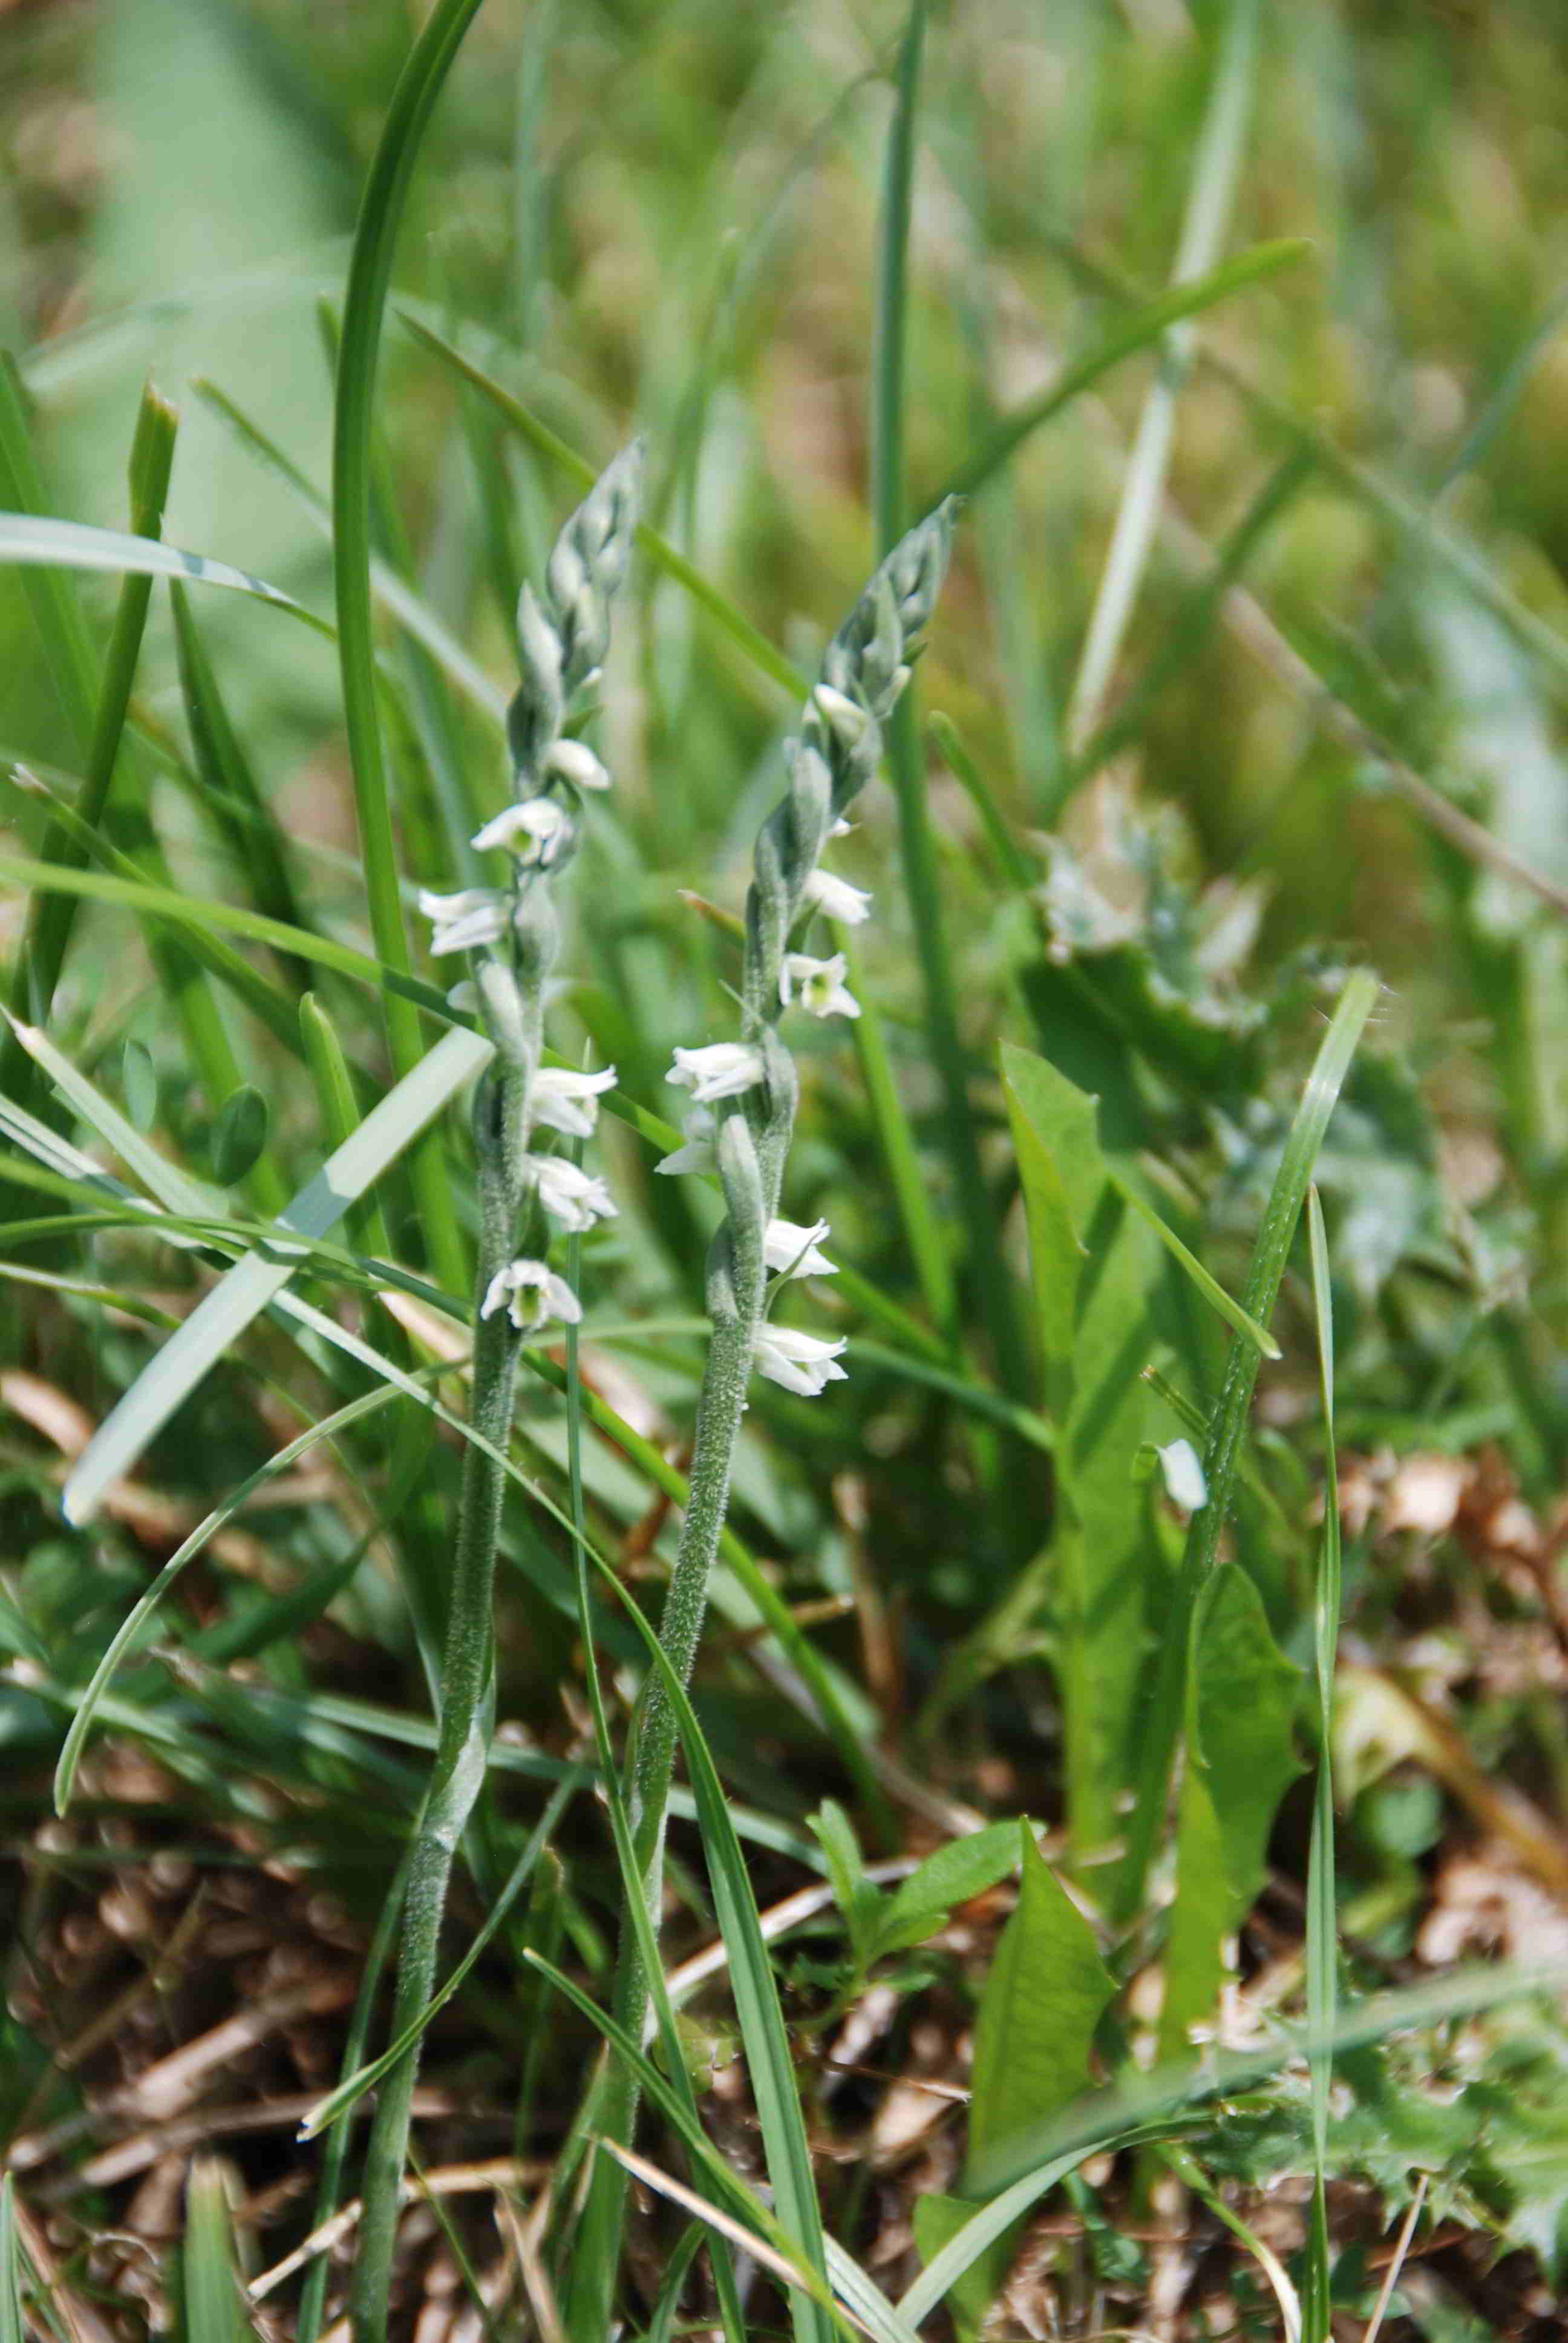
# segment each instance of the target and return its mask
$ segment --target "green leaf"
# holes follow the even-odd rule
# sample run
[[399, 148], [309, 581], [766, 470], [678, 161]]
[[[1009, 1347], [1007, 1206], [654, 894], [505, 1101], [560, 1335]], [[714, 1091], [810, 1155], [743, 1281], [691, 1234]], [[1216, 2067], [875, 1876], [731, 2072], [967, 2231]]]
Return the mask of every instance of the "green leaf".
[[54, 518], [0, 511], [0, 563], [166, 578], [244, 592], [283, 608], [320, 633], [330, 636], [332, 628], [293, 598], [259, 578], [220, 561], [149, 538]]
[[1188, 1754], [1178, 1814], [1178, 1886], [1167, 1948], [1160, 2046], [1168, 2056], [1187, 2046], [1191, 2026], [1212, 2016], [1226, 1970], [1223, 1945], [1245, 1919], [1262, 1881], [1267, 1838], [1281, 1798], [1302, 1767], [1292, 1738], [1302, 1676], [1272, 1641], [1257, 1586], [1241, 1568], [1231, 1565], [1219, 1571], [1206, 1590], [1195, 1627], [1195, 1669], [1189, 1699]]
[[1012, 1822], [1000, 1822], [945, 1844], [924, 1860], [890, 1896], [884, 1898], [872, 1939], [872, 1958], [918, 1944], [943, 1926], [952, 1908], [985, 1892], [1011, 1872], [1019, 1860], [1019, 1825]]
[[1093, 2033], [1116, 1987], [1101, 1956], [1092, 1929], [1046, 1864], [1027, 1825], [1020, 1825], [1022, 1872], [1019, 1906], [1002, 1932], [983, 1991], [976, 2025], [970, 2130], [970, 2170], [1028, 2126], [1039, 2124], [1076, 2097], [1087, 2079]]
[[24, 2343], [20, 2247], [16, 2227], [14, 2176], [7, 2170], [0, 2179], [0, 2343]]
[[1023, 1183], [1048, 1403], [1058, 1424], [1056, 1507], [1050, 1546], [1066, 1744], [1068, 1810], [1078, 1853], [1108, 1844], [1121, 1828], [1117, 1801], [1131, 1767], [1134, 1713], [1151, 1624], [1151, 1606], [1161, 1571], [1148, 1497], [1134, 1483], [1135, 1459], [1158, 1431], [1158, 1403], [1141, 1373], [1158, 1343], [1151, 1315], [1159, 1268], [1154, 1235], [1115, 1192], [1098, 1140], [1095, 1102], [1043, 1059], [1008, 1045], [1003, 1051], [1004, 1089]]
[[[986, 2317], [1007, 2278], [1024, 2226], [1025, 2213], [1020, 2213], [977, 2253], [944, 2293], [960, 2343], [976, 2343]], [[928, 2268], [964, 2231], [978, 2209], [971, 2202], [929, 2190], [914, 2198], [912, 2226], [916, 2247]]]
[[[1232, 1342], [1202, 1461], [1210, 1501], [1192, 1519], [1166, 1624], [1151, 1704], [1142, 1722], [1136, 1773], [1136, 1794], [1116, 1903], [1119, 1916], [1131, 1917], [1138, 1909], [1167, 1801], [1171, 1773], [1185, 1709], [1188, 1647], [1200, 1595], [1219, 1562], [1221, 1541], [1228, 1518], [1258, 1370], [1258, 1352], [1237, 1336]], [[1266, 1324], [1275, 1304], [1287, 1258], [1331, 1116], [1378, 993], [1377, 980], [1365, 970], [1348, 979], [1318, 1051], [1289, 1133], [1255, 1243], [1242, 1304], [1258, 1322]]]
[[222, 2167], [216, 2158], [202, 2155], [193, 2162], [186, 2188], [186, 2228], [181, 2255], [186, 2343], [235, 2343], [250, 2329], [241, 2312], [230, 2217]]
[[145, 1136], [156, 1122], [158, 1103], [158, 1081], [151, 1053], [143, 1042], [134, 1038], [126, 1040], [122, 1055], [122, 1083], [130, 1121], [138, 1132]]
[[230, 1096], [221, 1111], [211, 1137], [210, 1152], [214, 1176], [221, 1186], [229, 1187], [241, 1182], [266, 1148], [271, 1115], [265, 1096], [251, 1084], [244, 1084]]
[[[1003, 418], [989, 439], [950, 480], [942, 495], [973, 496], [1010, 458], [1020, 446], [1036, 430], [1124, 358], [1159, 340], [1170, 327], [1232, 293], [1261, 281], [1302, 258], [1311, 248], [1304, 239], [1292, 239], [1261, 245], [1142, 305], [1096, 348], [1067, 369], [1051, 388]], [[942, 500], [940, 496], [931, 500], [931, 510]]]
[[[78, 1524], [91, 1517], [110, 1483], [130, 1469], [151, 1438], [261, 1310], [280, 1292], [300, 1265], [300, 1250], [283, 1242], [284, 1232], [321, 1237], [429, 1124], [447, 1101], [490, 1057], [490, 1044], [476, 1034], [453, 1030], [396, 1085], [277, 1217], [278, 1250], [246, 1254], [214, 1288], [122, 1398], [88, 1443], [69, 1476], [62, 1502], [66, 1517]], [[58, 1081], [57, 1054], [35, 1036], [27, 1042]], [[75, 1103], [88, 1088], [76, 1076]], [[103, 1128], [102, 1101], [93, 1119]], [[122, 1138], [111, 1140], [126, 1152]]]
[[884, 1900], [876, 1885], [866, 1878], [861, 1854], [848, 1815], [838, 1803], [828, 1798], [808, 1821], [821, 1847], [835, 1899], [845, 1921], [854, 1958], [863, 1966], [872, 1956], [878, 1911]]

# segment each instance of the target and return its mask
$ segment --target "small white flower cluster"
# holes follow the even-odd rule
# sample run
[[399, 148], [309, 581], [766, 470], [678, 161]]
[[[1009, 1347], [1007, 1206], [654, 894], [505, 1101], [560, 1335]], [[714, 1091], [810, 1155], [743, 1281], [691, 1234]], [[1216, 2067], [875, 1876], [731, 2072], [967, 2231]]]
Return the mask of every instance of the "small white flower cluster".
[[[543, 1218], [567, 1232], [581, 1232], [618, 1212], [605, 1182], [563, 1157], [531, 1151], [528, 1139], [538, 1126], [572, 1137], [588, 1138], [596, 1126], [599, 1096], [617, 1081], [613, 1066], [592, 1074], [539, 1067], [540, 1020], [557, 936], [555, 914], [537, 890], [575, 850], [583, 796], [609, 789], [611, 777], [592, 749], [562, 729], [599, 675], [609, 638], [609, 608], [629, 558], [640, 493], [641, 447], [635, 444], [612, 464], [560, 533], [549, 558], [541, 595], [523, 587], [516, 618], [521, 682], [507, 714], [516, 800], [481, 826], [470, 842], [478, 852], [503, 851], [511, 859], [507, 885], [419, 893], [419, 910], [433, 921], [432, 954], [480, 953], [475, 975], [448, 992], [452, 1008], [481, 1012], [512, 1085], [518, 1213], [538, 1240]], [[505, 1312], [518, 1332], [536, 1335], [551, 1320], [579, 1323], [581, 1306], [568, 1282], [530, 1253], [510, 1261], [491, 1277], [480, 1304], [482, 1318]]]

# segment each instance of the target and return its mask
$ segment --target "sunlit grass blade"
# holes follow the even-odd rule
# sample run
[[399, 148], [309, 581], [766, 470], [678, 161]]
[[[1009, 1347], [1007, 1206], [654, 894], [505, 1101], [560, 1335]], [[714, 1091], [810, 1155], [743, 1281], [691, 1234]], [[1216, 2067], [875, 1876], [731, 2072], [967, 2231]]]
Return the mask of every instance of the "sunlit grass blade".
[[[650, 564], [678, 583], [757, 669], [797, 702], [807, 694], [811, 679], [784, 657], [669, 541], [644, 522], [636, 530], [636, 544]], [[434, 330], [406, 311], [398, 311], [401, 321], [415, 337], [484, 397], [528, 444], [579, 488], [589, 488], [597, 476], [596, 468], [540, 421], [499, 383]]]
[[[236, 864], [247, 880], [256, 910], [291, 925], [304, 924], [283, 850], [277, 821], [263, 795], [230, 716], [186, 589], [176, 584], [171, 590], [180, 679], [187, 727], [197, 771], [220, 815]], [[302, 988], [307, 975], [302, 965], [290, 958], [283, 967], [297, 989]]]
[[[371, 585], [370, 504], [375, 383], [385, 309], [398, 227], [414, 165], [435, 104], [480, 0], [438, 0], [411, 49], [394, 92], [363, 195], [348, 272], [334, 413], [333, 456], [334, 558], [341, 682], [369, 918], [377, 956], [400, 975], [409, 971], [389, 789], [380, 736]], [[467, 1251], [456, 1218], [439, 1133], [431, 1130], [412, 1151], [412, 1177], [430, 1259], [442, 1283], [459, 1292], [467, 1283]], [[411, 1074], [424, 1049], [417, 1015], [407, 1001], [390, 992], [386, 999], [387, 1030], [394, 1071], [400, 1078]]]
[[[77, 596], [75, 576], [62, 568], [30, 565], [22, 570], [22, 581], [46, 661], [54, 678], [78, 752], [85, 758], [89, 752], [94, 729], [97, 663]], [[0, 352], [0, 491], [7, 505], [36, 518], [47, 518], [52, 500], [33, 445], [28, 400], [10, 352]]]
[[490, 1055], [490, 1044], [474, 1034], [451, 1031], [395, 1086], [277, 1218], [278, 1247], [272, 1259], [252, 1252], [226, 1273], [117, 1403], [74, 1467], [62, 1501], [67, 1518], [78, 1523], [90, 1518], [111, 1483], [124, 1473], [199, 1380], [297, 1271], [300, 1255], [286, 1245], [286, 1235], [320, 1236], [390, 1166]]
[[[370, 576], [375, 598], [412, 639], [419, 643], [470, 702], [498, 728], [505, 722], [506, 697], [427, 603], [381, 557], [372, 556]], [[249, 452], [282, 481], [324, 536], [331, 537], [332, 520], [329, 503], [268, 435], [216, 385], [199, 378], [191, 385], [194, 394], [226, 423]]]
[[246, 593], [288, 612], [322, 635], [331, 636], [330, 626], [290, 596], [258, 577], [217, 559], [149, 538], [58, 518], [0, 511], [0, 566], [35, 566], [80, 571], [163, 578]]
[[1273, 1336], [1228, 1294], [1131, 1182], [1110, 1165], [1106, 1173], [1111, 1186], [1152, 1231], [1208, 1303], [1225, 1322], [1265, 1359], [1277, 1360], [1281, 1355], [1280, 1345]]
[[186, 2224], [181, 2255], [186, 2333], [189, 2343], [237, 2343], [250, 2327], [243, 2314], [235, 2258], [232, 2228], [223, 2167], [216, 2158], [201, 2155], [192, 2163], [186, 2191]]
[[0, 2343], [24, 2343], [21, 2257], [15, 2216], [15, 2178], [8, 2170], [0, 2178]]
[[[1325, 1444], [1323, 1523], [1314, 1618], [1319, 1745], [1306, 1900], [1306, 1964], [1308, 2021], [1315, 2036], [1332, 2038], [1337, 2011], [1338, 1953], [1332, 1745], [1334, 1678], [1341, 1604], [1342, 1557], [1334, 1406], [1334, 1333], [1328, 1242], [1316, 1185], [1308, 1192], [1308, 1222]], [[1327, 2147], [1332, 2052], [1323, 2049], [1310, 2059], [1313, 2173], [1313, 2196], [1307, 2243], [1304, 2343], [1329, 2343], [1332, 2312], [1331, 2253], [1326, 2196]]]
[[[101, 819], [120, 751], [152, 588], [150, 576], [126, 577], [120, 591], [78, 798], [74, 811], [85, 827], [94, 830]], [[18, 958], [11, 995], [13, 1008], [37, 1022], [46, 1022], [69, 942], [76, 905], [69, 896], [36, 897]], [[157, 538], [172, 468], [178, 416], [150, 384], [144, 393], [130, 462], [132, 528], [140, 538]], [[79, 861], [83, 851], [53, 823], [42, 841], [41, 857], [46, 860]], [[0, 1061], [0, 1080], [15, 1070], [15, 1044], [9, 1043]]]
[[[1185, 322], [1169, 332], [1160, 367], [1148, 391], [1129, 459], [1111, 538], [1068, 706], [1066, 726], [1069, 751], [1076, 754], [1098, 722], [1152, 546], [1173, 440], [1177, 403], [1190, 360], [1192, 327]], [[1193, 167], [1174, 272], [1178, 285], [1212, 268], [1230, 218], [1251, 101], [1256, 50], [1258, 0], [1230, 0]]]
[[1302, 259], [1312, 248], [1305, 239], [1284, 239], [1255, 246], [1196, 279], [1142, 304], [1085, 357], [1070, 366], [1049, 390], [1006, 416], [985, 444], [928, 501], [933, 511], [947, 495], [970, 496], [978, 492], [1032, 434], [1125, 358], [1157, 343], [1167, 329], [1234, 293], [1263, 281]]
[[[393, 1387], [379, 1384], [290, 1441], [239, 1484], [186, 1537], [139, 1597], [104, 1653], [79, 1699], [57, 1761], [54, 1783], [55, 1811], [63, 1816], [70, 1803], [83, 1751], [116, 1673], [146, 1625], [186, 1568], [258, 1491], [323, 1441], [332, 1440], [357, 1422], [390, 1404], [399, 1394]], [[420, 1379], [432, 1382], [441, 1370], [427, 1369]]]
[[[1210, 1501], [1193, 1515], [1161, 1642], [1151, 1704], [1141, 1725], [1135, 1804], [1128, 1824], [1127, 1850], [1114, 1900], [1119, 1917], [1127, 1921], [1138, 1912], [1164, 1811], [1185, 1698], [1189, 1639], [1199, 1595], [1218, 1561], [1258, 1371], [1259, 1351], [1239, 1336], [1233, 1339], [1202, 1460]], [[1333, 1107], [1377, 996], [1377, 980], [1364, 970], [1348, 979], [1316, 1057], [1287, 1140], [1254, 1246], [1241, 1306], [1265, 1327], [1273, 1309], [1292, 1242]]]
[[[964, 1225], [968, 1269], [980, 1299], [999, 1378], [1012, 1399], [1030, 1397], [1028, 1356], [978, 1149], [928, 799], [913, 681], [899, 699], [888, 727], [887, 748], [897, 807], [903, 882], [922, 980], [926, 1035], [943, 1093], [941, 1132]], [[905, 395], [909, 244], [920, 81], [926, 25], [926, 0], [913, 0], [900, 49], [885, 162], [878, 302], [878, 332], [871, 413], [872, 488], [879, 554], [887, 555], [905, 529]]]

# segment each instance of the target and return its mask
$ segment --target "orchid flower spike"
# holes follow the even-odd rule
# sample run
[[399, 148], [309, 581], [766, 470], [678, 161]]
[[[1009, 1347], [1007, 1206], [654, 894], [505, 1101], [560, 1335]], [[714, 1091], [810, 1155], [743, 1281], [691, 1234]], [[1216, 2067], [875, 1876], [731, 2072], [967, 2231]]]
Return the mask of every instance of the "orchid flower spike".
[[515, 1328], [523, 1334], [538, 1333], [552, 1318], [567, 1324], [578, 1324], [583, 1316], [579, 1300], [567, 1281], [536, 1258], [514, 1259], [491, 1279], [479, 1311], [482, 1318], [488, 1319], [504, 1306]]

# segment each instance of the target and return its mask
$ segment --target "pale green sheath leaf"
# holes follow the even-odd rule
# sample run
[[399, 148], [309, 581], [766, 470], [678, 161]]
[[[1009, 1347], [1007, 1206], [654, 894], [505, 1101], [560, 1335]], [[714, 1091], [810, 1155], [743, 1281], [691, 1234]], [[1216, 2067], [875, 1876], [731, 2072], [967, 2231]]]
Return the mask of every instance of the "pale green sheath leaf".
[[[253, 1252], [234, 1265], [139, 1377], [91, 1440], [66, 1483], [62, 1506], [68, 1520], [79, 1524], [91, 1517], [107, 1487], [126, 1472], [176, 1407], [294, 1273], [300, 1256], [282, 1247], [267, 1256]], [[278, 1229], [312, 1240], [326, 1233], [491, 1055], [490, 1044], [477, 1034], [454, 1029], [387, 1094], [278, 1217]]]
[[1300, 1769], [1292, 1730], [1303, 1679], [1273, 1642], [1256, 1585], [1242, 1569], [1221, 1568], [1209, 1584], [1196, 1624], [1194, 1677], [1189, 1695], [1188, 1759], [1179, 1804], [1178, 1892], [1171, 1920], [1161, 2032], [1161, 2056], [1177, 2056], [1188, 2046], [1190, 2027], [1212, 2015], [1226, 1971], [1225, 1941], [1241, 1926], [1261, 1884], [1268, 1836], [1281, 1797]]
[[69, 520], [0, 511], [0, 563], [158, 576], [244, 592], [282, 608], [326, 635], [331, 628], [291, 597], [256, 576], [224, 562], [156, 540]]

